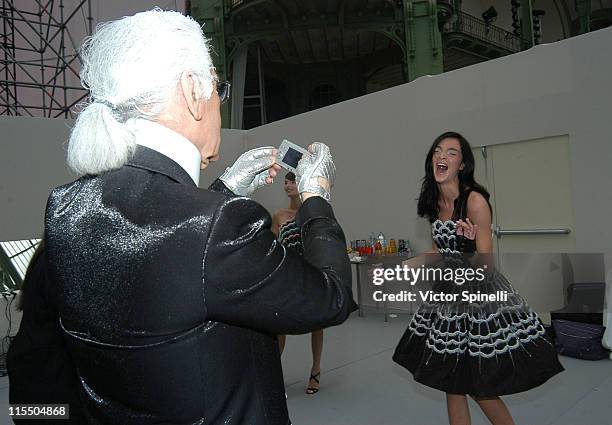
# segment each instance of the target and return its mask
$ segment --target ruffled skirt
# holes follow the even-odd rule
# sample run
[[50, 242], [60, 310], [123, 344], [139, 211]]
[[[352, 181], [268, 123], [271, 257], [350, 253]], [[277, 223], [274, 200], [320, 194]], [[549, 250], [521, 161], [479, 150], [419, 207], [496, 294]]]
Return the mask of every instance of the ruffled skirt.
[[[522, 392], [540, 385], [556, 374], [564, 370], [558, 359], [554, 346], [548, 339], [540, 319], [500, 272], [491, 272], [481, 284], [470, 282], [460, 286], [452, 282], [436, 282], [432, 289], [434, 293], [456, 294], [456, 301], [446, 302], [424, 302], [413, 316], [393, 355], [393, 360], [410, 371], [417, 382], [451, 394], [468, 394], [479, 397], [498, 396]], [[465, 292], [486, 299], [473, 302], [466, 300]], [[491, 302], [487, 295], [494, 295], [499, 298]]]

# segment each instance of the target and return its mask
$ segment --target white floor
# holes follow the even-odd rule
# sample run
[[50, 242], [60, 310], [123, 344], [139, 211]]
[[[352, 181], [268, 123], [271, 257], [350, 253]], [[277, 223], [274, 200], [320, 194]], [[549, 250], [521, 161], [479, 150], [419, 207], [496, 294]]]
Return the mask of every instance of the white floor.
[[[306, 396], [305, 391], [311, 360], [309, 336], [289, 336], [283, 360], [290, 415], [294, 425], [445, 425], [447, 420], [443, 394], [414, 382], [409, 372], [394, 364], [390, 359], [396, 343], [404, 331], [408, 317], [400, 316], [384, 324], [383, 316], [374, 314], [361, 318], [355, 314], [345, 325], [326, 330], [320, 393]], [[607, 360], [591, 362], [562, 357], [561, 361], [567, 370], [539, 388], [519, 395], [504, 397], [518, 425], [612, 425], [612, 361]], [[7, 412], [8, 378], [0, 378], [0, 412]], [[489, 422], [472, 402], [472, 425], [483, 425]], [[12, 424], [7, 414], [0, 413], [0, 425]]]
[[[448, 423], [443, 393], [416, 383], [409, 372], [392, 362], [391, 357], [396, 344], [403, 332], [409, 316], [403, 315], [385, 324], [381, 315], [371, 315], [361, 318], [354, 315], [347, 323], [326, 332], [322, 368], [321, 391], [315, 395], [306, 395], [305, 390], [311, 360], [310, 349], [310, 338], [306, 336], [288, 337], [286, 349], [283, 359], [290, 415], [295, 425], [443, 425]], [[504, 397], [517, 425], [612, 425], [612, 360], [592, 362], [560, 357], [566, 370], [537, 389], [517, 395]], [[472, 425], [489, 424], [475, 404], [471, 403]]]

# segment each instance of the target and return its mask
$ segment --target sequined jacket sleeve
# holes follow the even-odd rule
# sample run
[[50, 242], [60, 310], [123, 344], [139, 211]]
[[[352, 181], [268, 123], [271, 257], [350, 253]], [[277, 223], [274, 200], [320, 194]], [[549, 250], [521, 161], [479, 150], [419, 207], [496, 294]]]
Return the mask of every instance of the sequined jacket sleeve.
[[344, 233], [334, 217], [331, 206], [321, 198], [315, 197], [308, 199], [299, 210], [297, 219], [302, 228], [302, 236], [304, 247], [304, 257], [284, 248], [270, 231], [271, 219], [267, 211], [259, 204], [246, 198], [232, 197], [223, 202], [214, 217], [204, 256], [203, 269], [205, 303], [209, 319], [277, 334], [293, 334], [304, 333], [342, 323], [355, 308], [351, 288], [351, 268], [346, 254]]
[[209, 187], [208, 189], [212, 191], [219, 192], [232, 197], [237, 196], [219, 179], [216, 179]]

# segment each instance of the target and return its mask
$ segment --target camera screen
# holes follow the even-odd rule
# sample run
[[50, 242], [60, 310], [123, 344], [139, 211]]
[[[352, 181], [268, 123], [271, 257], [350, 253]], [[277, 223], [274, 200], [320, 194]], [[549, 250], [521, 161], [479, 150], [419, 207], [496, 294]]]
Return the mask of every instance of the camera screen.
[[294, 168], [296, 168], [298, 163], [302, 156], [302, 153], [296, 150], [289, 147], [286, 154], [284, 156], [282, 160], [282, 162]]

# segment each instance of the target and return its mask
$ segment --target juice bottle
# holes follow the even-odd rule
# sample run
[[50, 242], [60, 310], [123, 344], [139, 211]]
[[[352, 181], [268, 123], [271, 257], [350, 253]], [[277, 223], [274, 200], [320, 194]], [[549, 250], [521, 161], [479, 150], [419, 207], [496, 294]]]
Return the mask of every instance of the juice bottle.
[[381, 241], [376, 241], [374, 245], [374, 249], [376, 257], [377, 256], [382, 256], [383, 252], [382, 245], [380, 242]]

